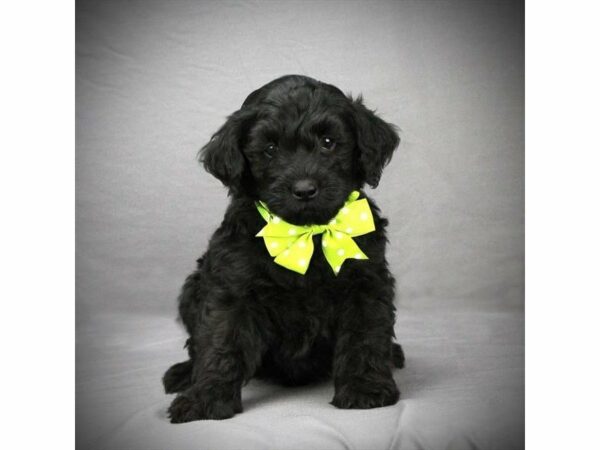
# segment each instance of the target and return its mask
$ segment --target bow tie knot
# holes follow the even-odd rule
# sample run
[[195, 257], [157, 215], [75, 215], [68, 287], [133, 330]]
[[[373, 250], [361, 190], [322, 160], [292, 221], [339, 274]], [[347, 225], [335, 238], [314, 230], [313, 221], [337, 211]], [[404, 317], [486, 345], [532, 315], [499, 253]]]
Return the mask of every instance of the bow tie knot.
[[367, 199], [358, 199], [360, 192], [353, 191], [343, 206], [332, 220], [328, 224], [308, 225], [295, 225], [287, 222], [270, 212], [266, 204], [260, 201], [256, 205], [257, 209], [267, 223], [256, 236], [262, 237], [269, 253], [276, 263], [288, 269], [304, 275], [307, 270], [314, 251], [313, 235], [322, 234], [322, 250], [326, 259], [336, 275], [340, 272], [342, 265], [346, 259], [369, 259], [352, 238], [375, 231], [375, 227], [371, 211]]

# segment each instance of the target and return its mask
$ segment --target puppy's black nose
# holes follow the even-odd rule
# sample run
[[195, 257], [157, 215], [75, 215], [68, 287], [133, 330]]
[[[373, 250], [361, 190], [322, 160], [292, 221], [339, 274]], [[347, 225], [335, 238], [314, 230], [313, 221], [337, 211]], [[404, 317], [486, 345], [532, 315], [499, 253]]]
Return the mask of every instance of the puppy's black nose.
[[308, 200], [312, 199], [317, 196], [318, 190], [316, 184], [313, 180], [309, 179], [303, 179], [294, 183], [292, 190], [293, 195], [296, 199], [303, 200]]

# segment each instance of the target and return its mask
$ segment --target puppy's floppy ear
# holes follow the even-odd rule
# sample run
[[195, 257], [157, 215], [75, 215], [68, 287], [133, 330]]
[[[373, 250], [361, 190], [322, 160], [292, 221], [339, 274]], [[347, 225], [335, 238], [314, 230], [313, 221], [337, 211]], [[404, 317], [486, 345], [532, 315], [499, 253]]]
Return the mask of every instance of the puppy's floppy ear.
[[386, 122], [377, 116], [374, 111], [370, 110], [364, 106], [361, 95], [352, 103], [353, 109], [353, 114], [359, 157], [358, 155], [363, 180], [373, 188], [377, 187], [384, 168], [391, 160], [392, 154], [399, 144], [400, 140], [395, 126]]
[[243, 108], [230, 115], [224, 125], [212, 136], [210, 140], [199, 152], [199, 158], [206, 170], [218, 179], [226, 186], [235, 191], [240, 187], [246, 166], [246, 161], [242, 151], [247, 132], [253, 121], [255, 116], [254, 112], [248, 109]]

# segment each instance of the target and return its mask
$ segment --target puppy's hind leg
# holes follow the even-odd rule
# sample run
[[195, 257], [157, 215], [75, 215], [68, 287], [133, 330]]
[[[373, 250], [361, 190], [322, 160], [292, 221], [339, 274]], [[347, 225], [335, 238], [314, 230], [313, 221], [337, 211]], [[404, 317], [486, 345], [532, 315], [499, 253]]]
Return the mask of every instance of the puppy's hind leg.
[[192, 386], [192, 378], [193, 362], [189, 360], [183, 362], [177, 363], [170, 367], [165, 373], [162, 379], [165, 391], [168, 394], [181, 392]]
[[186, 361], [174, 364], [165, 373], [162, 380], [165, 391], [168, 394], [181, 392], [190, 387], [193, 383], [192, 377], [193, 371], [193, 362], [195, 357], [195, 353], [191, 338], [188, 338], [184, 347], [187, 348], [190, 359]]
[[404, 368], [405, 364], [405, 356], [402, 348], [400, 344], [394, 343], [392, 343], [392, 363], [395, 368], [400, 368], [400, 369]]

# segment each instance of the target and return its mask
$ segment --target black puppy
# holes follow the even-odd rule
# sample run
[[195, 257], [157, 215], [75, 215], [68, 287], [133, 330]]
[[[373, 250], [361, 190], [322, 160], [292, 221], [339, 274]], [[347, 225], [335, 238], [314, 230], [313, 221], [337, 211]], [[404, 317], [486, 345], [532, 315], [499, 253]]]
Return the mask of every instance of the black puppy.
[[[402, 367], [405, 359], [400, 346], [394, 343], [394, 282], [385, 258], [387, 221], [370, 198], [363, 202], [369, 212], [361, 212], [361, 219], [372, 218], [375, 230], [350, 238], [362, 252], [335, 266], [326, 256], [326, 231], [314, 232], [303, 242], [315, 250], [304, 272], [275, 262], [259, 233], [268, 220], [292, 224], [291, 228], [336, 223], [335, 218], [351, 200], [361, 201], [349, 196], [366, 184], [375, 187], [400, 140], [394, 128], [364, 106], [360, 97], [354, 101], [335, 87], [304, 76], [291, 75], [278, 78], [250, 94], [237, 112], [233, 113], [200, 153], [205, 169], [227, 185], [232, 200], [221, 225], [211, 238], [207, 252], [199, 259], [196, 271], [187, 278], [179, 298], [179, 314], [190, 336], [186, 344], [191, 359], [174, 365], [163, 376], [166, 393], [179, 393], [168, 410], [173, 423], [205, 419], [226, 419], [241, 411], [241, 385], [256, 376], [288, 385], [301, 385], [333, 376], [335, 393], [332, 404], [340, 408], [374, 408], [396, 403], [400, 394], [392, 376], [392, 367]], [[334, 233], [347, 240], [351, 234]], [[256, 208], [262, 204], [264, 216]]]

